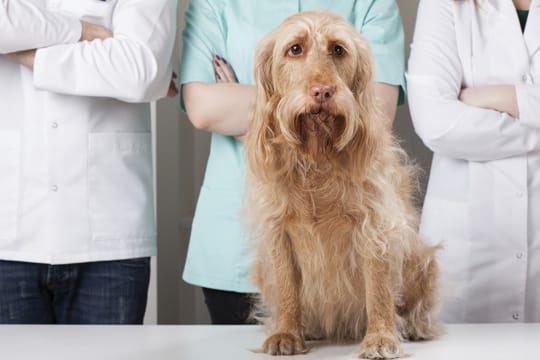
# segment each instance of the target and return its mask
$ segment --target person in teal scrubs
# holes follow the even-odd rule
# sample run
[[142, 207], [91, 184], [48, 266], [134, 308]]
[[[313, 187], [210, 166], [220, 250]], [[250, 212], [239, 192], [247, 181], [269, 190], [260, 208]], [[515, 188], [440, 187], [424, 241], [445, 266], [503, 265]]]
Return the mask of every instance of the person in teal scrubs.
[[[204, 181], [197, 204], [183, 277], [186, 282], [202, 287], [213, 324], [239, 324], [247, 322], [250, 306], [250, 294], [258, 292], [249, 274], [254, 256], [240, 213], [243, 194], [245, 166], [241, 138], [247, 130], [249, 110], [254, 101], [255, 91], [253, 75], [255, 47], [261, 38], [275, 28], [288, 16], [303, 11], [322, 9], [329, 10], [349, 20], [369, 42], [373, 53], [376, 71], [376, 91], [390, 126], [395, 115], [398, 98], [402, 100], [404, 85], [404, 35], [398, 6], [394, 0], [267, 0], [261, 1], [223, 0], [190, 0], [185, 16], [185, 27], [183, 31], [183, 51], [180, 80], [182, 87], [181, 105], [195, 127], [212, 133], [211, 147]], [[233, 67], [238, 82], [220, 81], [215, 68], [225, 63]]]

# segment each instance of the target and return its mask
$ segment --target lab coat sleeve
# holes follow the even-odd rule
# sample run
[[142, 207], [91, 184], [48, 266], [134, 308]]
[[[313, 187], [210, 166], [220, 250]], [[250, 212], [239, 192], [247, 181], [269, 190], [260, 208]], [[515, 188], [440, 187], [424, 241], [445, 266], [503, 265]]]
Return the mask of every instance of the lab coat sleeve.
[[414, 126], [417, 133], [426, 145], [434, 152], [449, 157], [474, 161], [488, 161], [522, 155], [539, 148], [538, 131], [526, 126], [505, 113], [468, 106], [458, 100], [463, 81], [463, 72], [458, 53], [454, 23], [454, 2], [445, 0], [421, 0], [419, 7], [415, 32], [411, 52], [407, 77], [409, 103]]
[[25, 50], [45, 47], [53, 45], [71, 43], [76, 43], [81, 38], [81, 25], [80, 20], [48, 12], [44, 5], [45, 1], [25, 0], [0, 0], [0, 54], [10, 53]]
[[515, 86], [518, 107], [519, 111], [519, 121], [525, 125], [532, 127], [530, 128], [540, 129], [540, 84], [521, 84]]
[[128, 102], [147, 102], [166, 96], [172, 73], [172, 54], [176, 29], [176, 0], [119, 0], [114, 11], [112, 21], [113, 39], [86, 41], [75, 44], [54, 46], [37, 51], [34, 66], [34, 86], [39, 89], [68, 95], [109, 97]]

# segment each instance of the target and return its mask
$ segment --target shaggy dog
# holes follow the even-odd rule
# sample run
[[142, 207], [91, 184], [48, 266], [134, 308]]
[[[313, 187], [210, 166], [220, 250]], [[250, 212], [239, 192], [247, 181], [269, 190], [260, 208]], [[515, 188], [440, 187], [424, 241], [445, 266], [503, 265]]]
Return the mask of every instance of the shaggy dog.
[[260, 42], [256, 56], [256, 102], [246, 141], [248, 172], [246, 206], [257, 248], [254, 277], [261, 292], [260, 300], [268, 316], [265, 321], [272, 332], [263, 345], [263, 352], [276, 355], [286, 355], [306, 352], [305, 339], [327, 339], [338, 342], [361, 340], [360, 358], [395, 358], [403, 355], [399, 338], [415, 340], [434, 338], [441, 329], [434, 316], [438, 302], [438, 273], [434, 255], [436, 248], [425, 245], [419, 239], [417, 231], [418, 215], [411, 200], [413, 167], [407, 164], [407, 156], [393, 138], [387, 123], [378, 108], [374, 95], [372, 75], [373, 67], [368, 44], [349, 23], [329, 12], [317, 11], [293, 15]]

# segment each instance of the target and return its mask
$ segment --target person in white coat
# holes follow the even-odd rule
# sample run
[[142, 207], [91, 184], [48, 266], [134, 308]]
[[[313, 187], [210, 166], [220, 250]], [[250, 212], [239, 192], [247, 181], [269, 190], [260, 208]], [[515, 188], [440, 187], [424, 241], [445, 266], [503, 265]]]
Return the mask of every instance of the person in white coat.
[[421, 236], [427, 240], [444, 246], [440, 253], [443, 292], [442, 319], [449, 322], [540, 322], [540, 84], [540, 0], [421, 0], [419, 8], [407, 75], [410, 107], [416, 132], [434, 154], [420, 228]]
[[176, 23], [176, 0], [0, 0], [0, 323], [142, 323], [146, 303], [149, 274], [149, 256], [156, 254], [156, 232], [154, 222], [149, 101], [166, 96], [172, 73], [171, 60]]

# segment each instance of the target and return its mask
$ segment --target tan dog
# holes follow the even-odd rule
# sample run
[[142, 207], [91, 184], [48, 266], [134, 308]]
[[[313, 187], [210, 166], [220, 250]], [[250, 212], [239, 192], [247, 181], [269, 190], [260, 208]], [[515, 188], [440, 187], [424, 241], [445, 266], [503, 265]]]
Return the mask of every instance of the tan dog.
[[406, 164], [406, 155], [397, 145], [376, 104], [373, 92], [371, 55], [366, 41], [344, 20], [330, 12], [316, 11], [292, 16], [259, 43], [256, 58], [257, 99], [246, 141], [246, 151], [248, 163], [247, 212], [251, 220], [257, 249], [254, 277], [261, 291], [261, 301], [270, 315], [271, 336], [264, 343], [263, 350], [276, 356], [306, 352], [305, 339], [327, 338], [334, 341], [362, 340], [360, 356], [367, 358], [395, 358], [401, 355], [399, 335], [407, 339], [430, 339], [439, 333], [439, 323], [433, 318], [437, 303], [437, 269], [434, 257], [435, 248], [424, 245], [417, 236], [418, 215], [411, 203], [411, 167]]

